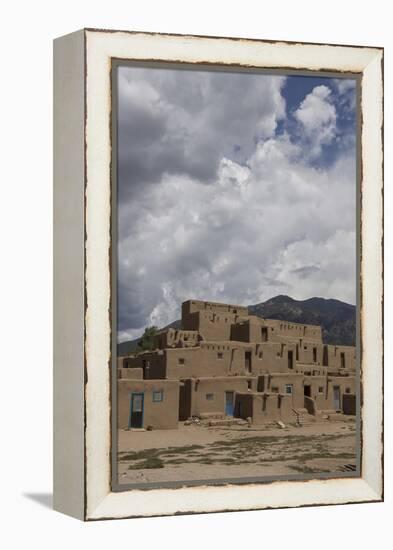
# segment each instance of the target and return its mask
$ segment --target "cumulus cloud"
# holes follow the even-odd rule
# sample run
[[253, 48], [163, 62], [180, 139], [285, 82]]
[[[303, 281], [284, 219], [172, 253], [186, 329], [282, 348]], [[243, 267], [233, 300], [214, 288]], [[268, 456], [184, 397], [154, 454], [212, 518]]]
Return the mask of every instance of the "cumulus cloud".
[[120, 185], [120, 201], [126, 200], [138, 193], [140, 188], [157, 183], [164, 173], [186, 175], [206, 183], [215, 180], [221, 157], [226, 156], [244, 163], [252, 151], [257, 141], [274, 135], [278, 121], [285, 116], [285, 102], [280, 91], [286, 79], [280, 76], [266, 78], [250, 73], [209, 72], [121, 67], [119, 71], [119, 106], [118, 169]]
[[333, 79], [333, 80], [332, 84], [336, 87], [340, 95], [341, 94], [345, 94], [350, 93], [353, 95], [353, 93], [356, 87], [356, 81], [353, 77], [353, 79], [349, 78], [340, 78], [336, 79]]
[[342, 115], [347, 119], [353, 117], [356, 105], [356, 80], [348, 78], [340, 78], [336, 79], [333, 79], [332, 86], [336, 89], [338, 96], [336, 101], [340, 106], [343, 111]]
[[313, 158], [319, 156], [324, 145], [329, 145], [334, 139], [336, 135], [336, 109], [331, 98], [332, 94], [330, 88], [324, 85], [320, 85], [315, 87], [312, 92], [307, 95], [293, 115], [302, 126], [304, 140], [303, 141], [307, 149], [307, 153]]
[[[350, 151], [338, 155], [328, 168], [323, 169], [310, 163], [304, 154], [304, 145], [277, 128], [285, 116], [285, 103], [281, 93], [284, 79], [278, 76], [141, 69], [127, 69], [120, 73], [119, 132], [119, 165], [123, 166], [119, 179], [119, 258], [118, 281], [119, 341], [138, 336], [149, 323], [163, 326], [179, 317], [181, 301], [192, 298], [247, 304], [257, 303], [282, 292], [299, 299], [317, 295], [355, 302], [355, 155]], [[335, 120], [336, 114], [330, 90], [319, 85], [303, 101], [297, 111], [297, 120], [320, 145], [327, 142], [328, 128]]]

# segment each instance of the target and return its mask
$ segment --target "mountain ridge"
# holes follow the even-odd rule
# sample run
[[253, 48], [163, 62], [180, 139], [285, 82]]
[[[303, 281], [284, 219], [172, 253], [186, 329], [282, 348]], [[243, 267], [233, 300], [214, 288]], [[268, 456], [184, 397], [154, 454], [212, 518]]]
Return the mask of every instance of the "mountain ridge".
[[[314, 297], [304, 300], [298, 300], [285, 295], [278, 295], [264, 302], [248, 306], [249, 313], [260, 317], [305, 324], [321, 325], [323, 342], [327, 344], [348, 345], [354, 346], [356, 341], [356, 306], [334, 299], [327, 299], [320, 297]], [[118, 353], [120, 357], [135, 351], [140, 338], [118, 343]], [[174, 328], [180, 329], [180, 320], [176, 320], [161, 329]]]

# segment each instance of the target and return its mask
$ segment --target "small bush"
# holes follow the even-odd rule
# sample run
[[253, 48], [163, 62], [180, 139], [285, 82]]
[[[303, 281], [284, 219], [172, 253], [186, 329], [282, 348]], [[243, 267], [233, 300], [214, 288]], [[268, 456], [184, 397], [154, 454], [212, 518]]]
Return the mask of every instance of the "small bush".
[[161, 459], [156, 457], [151, 457], [153, 458], [149, 458], [138, 464], [134, 464], [130, 465], [128, 469], [130, 470], [149, 469], [155, 469], [162, 468], [164, 467], [164, 463]]

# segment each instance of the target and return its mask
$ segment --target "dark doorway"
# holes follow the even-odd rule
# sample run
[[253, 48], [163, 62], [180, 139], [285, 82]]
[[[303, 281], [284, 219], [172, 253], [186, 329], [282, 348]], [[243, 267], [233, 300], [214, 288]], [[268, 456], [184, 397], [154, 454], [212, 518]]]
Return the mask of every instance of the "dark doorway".
[[144, 398], [144, 393], [132, 393], [131, 398], [130, 409], [129, 428], [143, 428], [143, 420]]
[[183, 381], [180, 385], [179, 398], [179, 420], [184, 421], [191, 417], [191, 403], [192, 385], [192, 381], [188, 379]]
[[265, 376], [263, 375], [258, 377], [257, 390], [259, 392], [264, 392], [265, 390]]
[[289, 351], [288, 352], [288, 369], [293, 369], [293, 351], [291, 350]]
[[323, 352], [323, 366], [328, 366], [328, 350], [327, 345], [324, 345]]
[[262, 327], [261, 330], [261, 336], [262, 342], [266, 342], [268, 339], [268, 331], [267, 327]]
[[252, 353], [248, 351], [246, 351], [245, 354], [245, 368], [247, 372], [251, 372], [252, 364], [251, 366], [252, 357]]
[[304, 388], [304, 396], [307, 397], [311, 397], [311, 385], [305, 385]]

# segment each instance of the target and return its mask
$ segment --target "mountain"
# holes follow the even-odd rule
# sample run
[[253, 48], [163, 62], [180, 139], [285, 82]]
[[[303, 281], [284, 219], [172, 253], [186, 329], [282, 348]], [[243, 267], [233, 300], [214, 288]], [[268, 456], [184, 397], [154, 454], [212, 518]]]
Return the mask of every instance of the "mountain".
[[[261, 303], [248, 306], [249, 313], [260, 317], [307, 324], [322, 325], [323, 342], [327, 344], [348, 345], [354, 346], [356, 341], [356, 306], [333, 299], [326, 299], [316, 297], [301, 301], [296, 300], [288, 296], [280, 295]], [[135, 351], [139, 339], [118, 343], [118, 356], [124, 356]], [[177, 320], [162, 328], [180, 328], [180, 320]]]
[[322, 325], [322, 332], [323, 342], [327, 344], [350, 345], [354, 346], [356, 341], [356, 306], [337, 300], [320, 298], [316, 297], [301, 301], [296, 300], [288, 296], [280, 295], [265, 302], [249, 306], [249, 313], [261, 317], [288, 321], [307, 324]]

